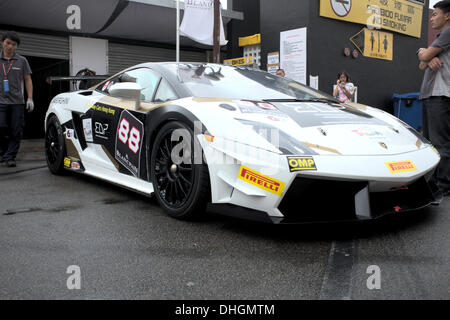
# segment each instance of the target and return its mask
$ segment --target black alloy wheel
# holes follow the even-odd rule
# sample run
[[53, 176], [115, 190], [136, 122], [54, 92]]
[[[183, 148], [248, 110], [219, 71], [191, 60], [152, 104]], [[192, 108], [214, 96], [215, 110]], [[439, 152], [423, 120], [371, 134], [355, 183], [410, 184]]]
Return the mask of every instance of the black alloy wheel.
[[[184, 122], [174, 121], [163, 126], [157, 135], [153, 144], [151, 156], [151, 178], [153, 183], [155, 195], [162, 208], [170, 215], [176, 218], [183, 219], [190, 219], [199, 217], [205, 212], [207, 203], [210, 199], [210, 183], [208, 169], [206, 164], [194, 164], [194, 137], [193, 132]], [[172, 135], [176, 129], [184, 129], [189, 137], [183, 136], [177, 141], [172, 141]], [[187, 143], [182, 139], [190, 139], [191, 150], [179, 148], [180, 144]], [[186, 161], [180, 162], [176, 159], [172, 159], [172, 153], [177, 146], [178, 156]]]
[[45, 151], [47, 164], [50, 171], [54, 174], [62, 174], [64, 171], [64, 159], [66, 152], [63, 130], [56, 116], [51, 116], [47, 123], [47, 126], [45, 136]]

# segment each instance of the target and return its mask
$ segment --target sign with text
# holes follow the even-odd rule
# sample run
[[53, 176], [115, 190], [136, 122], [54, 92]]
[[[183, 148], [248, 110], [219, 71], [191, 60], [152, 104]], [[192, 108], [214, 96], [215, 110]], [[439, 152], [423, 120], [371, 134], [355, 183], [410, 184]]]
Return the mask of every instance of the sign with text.
[[254, 61], [252, 56], [247, 56], [249, 57], [244, 57], [232, 59], [224, 60], [224, 64], [226, 65], [239, 66], [249, 65], [253, 65]]
[[267, 62], [268, 65], [275, 65], [279, 64], [279, 52], [270, 52], [272, 53], [268, 53]]
[[302, 28], [286, 31], [280, 33], [280, 60], [281, 68], [285, 70], [286, 77], [290, 78], [296, 81], [306, 85], [307, 78], [306, 77], [307, 55], [307, 28]]
[[356, 23], [363, 24], [376, 29], [384, 29], [420, 38], [421, 36], [423, 5], [418, 4], [407, 0], [320, 0], [320, 16]]

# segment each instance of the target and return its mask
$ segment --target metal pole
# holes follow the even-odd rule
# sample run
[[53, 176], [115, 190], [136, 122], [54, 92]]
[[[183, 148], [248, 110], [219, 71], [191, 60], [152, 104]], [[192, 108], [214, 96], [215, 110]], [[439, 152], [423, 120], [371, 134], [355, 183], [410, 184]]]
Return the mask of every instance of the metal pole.
[[214, 21], [213, 42], [213, 62], [216, 63], [220, 63], [220, 1], [218, 0], [214, 0]]
[[178, 63], [180, 60], [180, 33], [179, 29], [180, 23], [180, 7], [179, 0], [177, 0], [176, 3], [176, 44], [176, 62]]

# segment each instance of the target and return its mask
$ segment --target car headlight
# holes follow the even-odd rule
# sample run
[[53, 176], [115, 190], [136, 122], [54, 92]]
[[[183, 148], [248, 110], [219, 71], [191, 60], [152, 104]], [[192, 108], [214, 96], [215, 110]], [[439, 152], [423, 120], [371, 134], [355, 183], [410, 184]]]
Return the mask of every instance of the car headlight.
[[240, 119], [236, 119], [244, 125], [250, 127], [254, 131], [279, 150], [282, 154], [293, 155], [305, 154], [310, 155], [317, 155], [317, 153], [299, 141], [278, 128], [267, 124], [248, 120]]

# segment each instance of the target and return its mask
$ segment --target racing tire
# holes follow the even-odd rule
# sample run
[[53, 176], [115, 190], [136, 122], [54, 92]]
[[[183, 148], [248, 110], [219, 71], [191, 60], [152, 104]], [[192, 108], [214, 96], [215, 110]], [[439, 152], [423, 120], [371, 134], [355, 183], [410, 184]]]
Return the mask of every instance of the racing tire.
[[[167, 214], [175, 218], [185, 220], [195, 220], [204, 215], [207, 205], [211, 197], [210, 177], [206, 163], [194, 164], [194, 138], [193, 130], [183, 122], [177, 121], [173, 121], [164, 125], [157, 134], [152, 147], [150, 161], [151, 168], [150, 173], [154, 188], [154, 193], [159, 204]], [[190, 159], [190, 164], [188, 160], [177, 164], [172, 159], [172, 150], [182, 141], [171, 141], [172, 133], [178, 129], [186, 129], [191, 141], [190, 148], [190, 153], [184, 156], [182, 151], [178, 154], [185, 159]]]
[[52, 115], [49, 119], [47, 123], [45, 135], [45, 152], [47, 164], [49, 169], [53, 174], [57, 175], [61, 175], [65, 173], [64, 166], [64, 159], [66, 152], [65, 140], [62, 127], [56, 116]]

